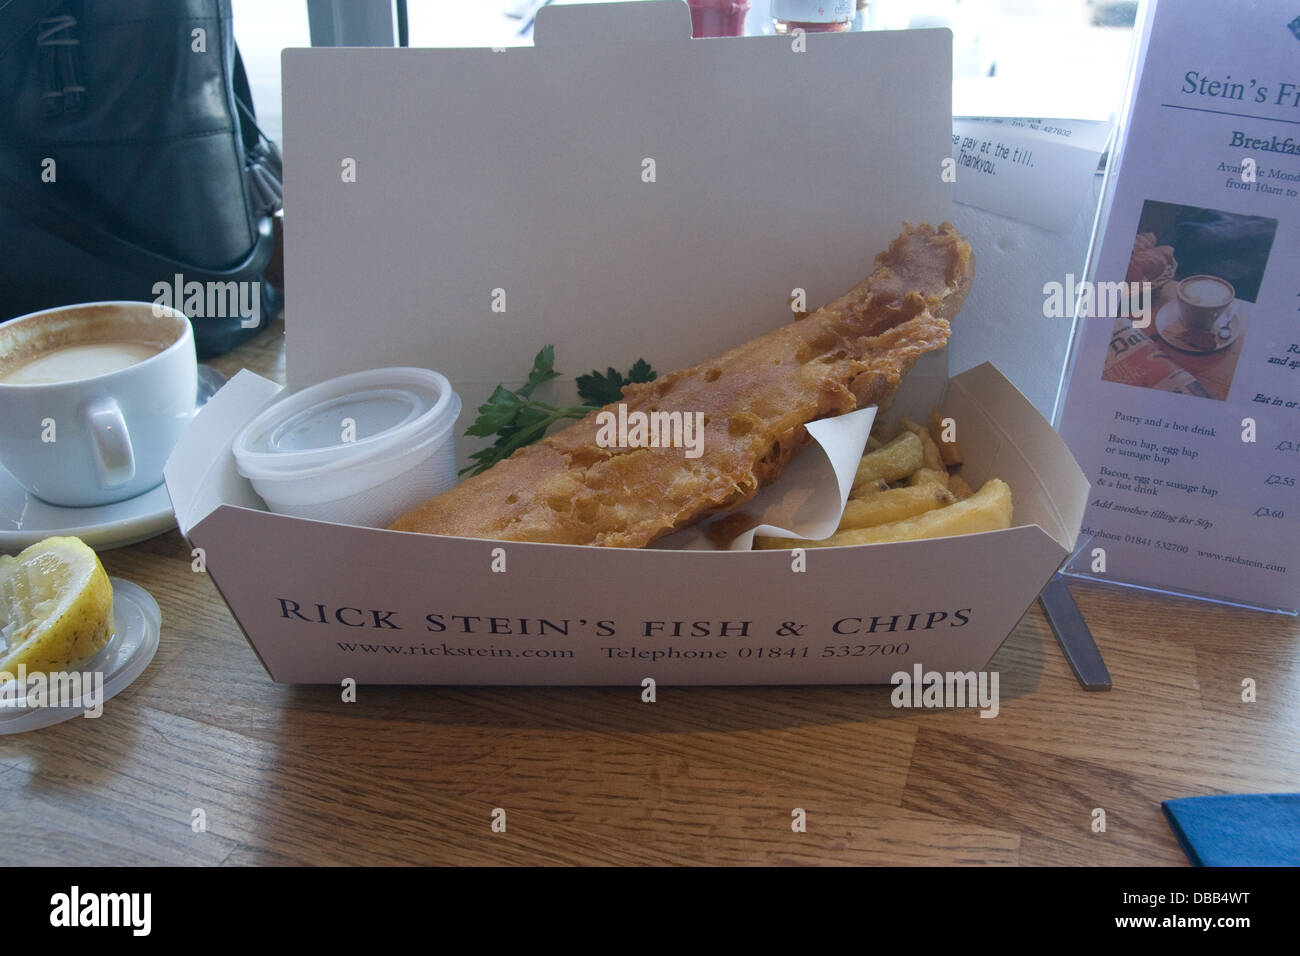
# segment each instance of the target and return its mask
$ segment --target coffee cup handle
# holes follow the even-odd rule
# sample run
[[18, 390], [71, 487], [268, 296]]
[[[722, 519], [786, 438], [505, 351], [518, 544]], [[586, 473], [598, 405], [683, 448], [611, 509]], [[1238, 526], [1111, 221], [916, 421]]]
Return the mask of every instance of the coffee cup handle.
[[104, 397], [88, 405], [85, 410], [85, 416], [92, 440], [97, 478], [101, 488], [109, 489], [121, 486], [135, 477], [135, 461], [130, 437], [119, 406], [112, 397]]

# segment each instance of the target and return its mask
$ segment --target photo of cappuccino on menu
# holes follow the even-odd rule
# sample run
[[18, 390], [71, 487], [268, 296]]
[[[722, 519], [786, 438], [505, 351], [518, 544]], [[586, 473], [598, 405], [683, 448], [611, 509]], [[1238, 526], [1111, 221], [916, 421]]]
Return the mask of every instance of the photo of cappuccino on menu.
[[1101, 378], [1106, 381], [1221, 401], [1227, 399], [1244, 342], [1247, 326], [1277, 228], [1277, 220], [1149, 200], [1144, 203], [1126, 277], [1127, 281], [1151, 283], [1154, 319], [1145, 325], [1123, 317], [1116, 321]]
[[1193, 330], [1208, 331], [1214, 329], [1225, 311], [1235, 298], [1235, 293], [1231, 284], [1214, 276], [1198, 275], [1180, 281], [1178, 292], [1179, 312], [1184, 326]]

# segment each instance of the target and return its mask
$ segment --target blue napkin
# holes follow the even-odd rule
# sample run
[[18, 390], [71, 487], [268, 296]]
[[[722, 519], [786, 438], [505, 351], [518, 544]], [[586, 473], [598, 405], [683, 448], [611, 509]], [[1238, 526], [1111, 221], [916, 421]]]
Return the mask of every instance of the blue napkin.
[[1171, 827], [1192, 864], [1202, 866], [1300, 866], [1300, 793], [1284, 794], [1256, 794], [1190, 797], [1166, 801], [1161, 805]]

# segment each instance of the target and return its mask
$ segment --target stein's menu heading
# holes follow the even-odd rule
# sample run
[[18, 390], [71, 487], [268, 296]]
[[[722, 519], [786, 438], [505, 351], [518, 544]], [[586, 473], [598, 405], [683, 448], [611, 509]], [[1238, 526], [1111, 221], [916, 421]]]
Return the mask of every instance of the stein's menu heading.
[[1195, 70], [1190, 70], [1185, 73], [1180, 92], [1194, 96], [1284, 107], [1300, 110], [1300, 80], [1262, 81], [1253, 77], [1245, 80], [1234, 80], [1230, 74], [1218, 80]]

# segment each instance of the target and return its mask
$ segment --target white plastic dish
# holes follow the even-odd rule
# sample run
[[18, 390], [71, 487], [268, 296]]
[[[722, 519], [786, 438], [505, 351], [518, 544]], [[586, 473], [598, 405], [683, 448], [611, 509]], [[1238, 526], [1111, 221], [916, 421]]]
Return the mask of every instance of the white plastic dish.
[[239, 473], [247, 478], [272, 512], [338, 523], [382, 527], [410, 508], [452, 486], [456, 480], [453, 430], [462, 403], [443, 375], [427, 369], [400, 367], [352, 373], [312, 386], [273, 404], [247, 425], [235, 439], [233, 451]]
[[149, 593], [137, 585], [118, 578], [110, 578], [113, 589], [113, 635], [103, 649], [89, 659], [68, 668], [69, 672], [102, 675], [102, 693], [98, 700], [86, 701], [85, 694], [73, 701], [65, 701], [60, 704], [29, 704], [26, 694], [16, 692], [22, 688], [5, 688], [0, 709], [0, 734], [10, 734], [38, 729], [82, 716], [90, 709], [90, 705], [100, 706], [131, 684], [151, 662], [159, 645], [161, 614], [157, 604]]

